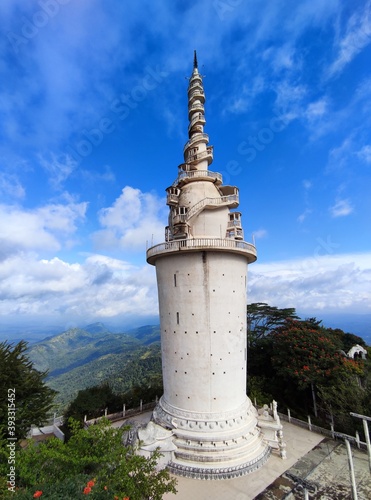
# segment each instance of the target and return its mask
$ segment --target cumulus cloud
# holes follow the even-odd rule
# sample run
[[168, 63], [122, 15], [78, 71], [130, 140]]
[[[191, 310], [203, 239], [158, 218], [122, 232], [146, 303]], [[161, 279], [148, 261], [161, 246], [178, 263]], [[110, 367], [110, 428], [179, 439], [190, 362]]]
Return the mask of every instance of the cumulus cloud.
[[371, 313], [371, 253], [362, 254], [326, 255], [324, 247], [314, 255], [305, 259], [301, 259], [263, 264], [255, 263], [249, 267], [249, 302], [265, 302], [280, 307], [294, 307], [298, 310], [305, 311], [320, 311], [346, 313]]
[[164, 239], [165, 214], [167, 211], [165, 204], [165, 200], [152, 193], [144, 193], [138, 189], [128, 186], [124, 187], [120, 196], [115, 201], [112, 206], [102, 209], [99, 214], [99, 220], [103, 229], [94, 233], [93, 238], [95, 246], [99, 249], [110, 249], [143, 250], [146, 246], [146, 241], [150, 244], [160, 242]]
[[3, 248], [8, 248], [10, 252], [38, 250], [53, 251], [59, 251], [65, 242], [71, 237], [76, 230], [78, 222], [84, 219], [87, 206], [87, 202], [77, 203], [72, 203], [63, 204], [50, 204], [34, 209], [25, 209], [21, 207], [15, 206], [0, 205], [0, 238]]
[[74, 321], [86, 322], [90, 320], [118, 317], [127, 314], [145, 316], [157, 313], [157, 297], [154, 271], [150, 266], [136, 267], [127, 262], [100, 255], [90, 255], [81, 263], [68, 263], [58, 258], [54, 258], [50, 260], [38, 259], [32, 254], [15, 255], [0, 264], [0, 313], [4, 319], [17, 317], [17, 321], [21, 321], [23, 316], [30, 321], [35, 318], [52, 320], [56, 323]]
[[[130, 315], [138, 318], [158, 315], [157, 291], [155, 274], [153, 266], [135, 266], [126, 261], [112, 258], [99, 254], [91, 254], [79, 263], [69, 263], [58, 258], [40, 259], [29, 253], [22, 253], [0, 263], [0, 313], [4, 321], [20, 321], [25, 317], [29, 322], [36, 319], [52, 321], [57, 324], [73, 322], [82, 323], [99, 320], [113, 320]], [[280, 307], [294, 307], [298, 310], [318, 314], [322, 311], [345, 313], [371, 313], [371, 253], [338, 255], [327, 254], [323, 246], [308, 258], [262, 264], [255, 263], [249, 267], [248, 302], [265, 302]]]

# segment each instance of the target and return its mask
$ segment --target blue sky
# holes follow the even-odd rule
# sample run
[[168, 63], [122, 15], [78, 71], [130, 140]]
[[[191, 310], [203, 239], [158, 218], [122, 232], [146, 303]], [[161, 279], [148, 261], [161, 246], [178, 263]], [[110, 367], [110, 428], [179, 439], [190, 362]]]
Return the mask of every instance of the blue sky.
[[187, 77], [192, 72], [193, 50], [197, 49], [200, 71], [205, 77], [207, 131], [215, 151], [212, 170], [223, 173], [225, 183], [239, 186], [246, 241], [255, 239], [259, 260], [249, 268], [249, 302], [263, 301], [281, 307], [292, 307], [320, 318], [322, 313], [371, 313], [371, 247], [370, 224], [371, 200], [371, 0], [281, 0], [154, 1], [84, 0], [1, 0], [0, 7], [1, 30], [0, 41], [0, 313], [3, 324], [38, 324], [78, 325], [97, 320], [126, 322], [135, 317], [141, 322], [157, 315], [157, 293], [154, 269], [145, 262], [146, 245], [163, 242], [167, 213], [165, 190], [176, 177], [187, 135]]

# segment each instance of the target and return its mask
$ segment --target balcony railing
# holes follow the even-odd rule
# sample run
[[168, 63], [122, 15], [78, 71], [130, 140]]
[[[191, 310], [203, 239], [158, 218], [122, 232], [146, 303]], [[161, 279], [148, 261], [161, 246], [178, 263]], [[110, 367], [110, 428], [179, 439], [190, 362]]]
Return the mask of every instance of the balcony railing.
[[185, 221], [189, 220], [203, 210], [203, 208], [210, 207], [218, 207], [223, 206], [234, 207], [238, 206], [239, 202], [239, 195], [237, 192], [236, 194], [225, 196], [223, 196], [216, 198], [207, 197], [201, 200], [191, 207], [187, 212]]
[[203, 113], [204, 115], [204, 106], [201, 102], [197, 102], [195, 103], [194, 103], [188, 107], [188, 115], [190, 120], [190, 116], [191, 118], [192, 113], [198, 111]]
[[229, 228], [233, 228], [237, 227], [241, 228], [242, 226], [241, 220], [237, 219], [229, 221], [227, 227]]
[[185, 145], [183, 150], [183, 154], [188, 148], [195, 146], [193, 145], [196, 144], [200, 142], [207, 143], [209, 142], [209, 138], [208, 134], [204, 133], [199, 133], [191, 138]]
[[212, 162], [213, 158], [213, 146], [208, 146], [206, 151], [198, 152], [188, 156], [186, 160], [187, 162], [188, 163], [192, 163], [200, 161], [198, 160], [206, 159], [208, 160], [208, 164], [209, 166]]
[[191, 121], [188, 128], [188, 131], [190, 131], [193, 126], [197, 123], [201, 125], [203, 125], [206, 123], [205, 116], [200, 112], [194, 116]]
[[173, 186], [177, 186], [181, 182], [185, 182], [195, 180], [210, 180], [215, 182], [218, 184], [222, 184], [222, 174], [214, 172], [207, 170], [194, 170], [192, 171], [184, 171], [180, 172], [176, 180], [173, 184]]
[[241, 228], [234, 228], [232, 229], [227, 229], [226, 236], [228, 238], [233, 238], [242, 240], [243, 238], [243, 229]]
[[196, 86], [202, 86], [202, 81], [201, 77], [193, 77], [192, 80], [189, 85], [188, 90], [188, 91], [195, 87]]
[[190, 103], [193, 99], [198, 99], [202, 102], [206, 101], [205, 100], [204, 92], [201, 86], [198, 87], [188, 93], [188, 98]]
[[213, 238], [188, 238], [190, 239], [185, 239], [167, 242], [156, 245], [147, 250], [147, 260], [150, 264], [154, 264], [155, 260], [158, 256], [179, 252], [185, 252], [204, 251], [208, 250], [213, 251], [224, 251], [242, 254], [246, 257], [249, 263], [256, 261], [256, 250], [255, 246], [244, 241], [239, 241], [231, 239]]

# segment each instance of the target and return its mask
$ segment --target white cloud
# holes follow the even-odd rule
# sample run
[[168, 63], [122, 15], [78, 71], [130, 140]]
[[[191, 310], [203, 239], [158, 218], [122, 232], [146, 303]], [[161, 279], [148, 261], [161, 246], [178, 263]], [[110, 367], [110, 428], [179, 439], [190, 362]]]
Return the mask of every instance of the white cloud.
[[291, 121], [301, 116], [302, 114], [303, 102], [307, 95], [308, 89], [304, 85], [300, 84], [291, 83], [287, 80], [282, 80], [274, 89], [276, 96], [275, 108], [280, 115], [284, 115], [287, 121]]
[[328, 99], [327, 97], [323, 97], [315, 102], [309, 103], [305, 112], [305, 116], [310, 123], [316, 122], [324, 116], [328, 111]]
[[308, 208], [306, 208], [297, 218], [297, 220], [299, 223], [303, 223], [306, 218], [312, 213], [312, 210]]
[[261, 228], [261, 229], [254, 231], [253, 235], [255, 239], [260, 239], [264, 238], [268, 236], [268, 231], [265, 229]]
[[77, 163], [71, 156], [67, 155], [63, 155], [63, 157], [58, 157], [52, 153], [49, 160], [44, 157], [40, 157], [40, 163], [41, 165], [49, 175], [49, 181], [52, 187], [58, 190], [63, 188], [63, 184], [74, 171], [77, 167]]
[[22, 199], [25, 195], [25, 190], [21, 183], [16, 175], [3, 172], [0, 172], [0, 191], [3, 200], [6, 196], [17, 199]]
[[360, 150], [356, 152], [356, 155], [367, 164], [371, 164], [371, 145], [366, 144], [368, 145], [363, 146]]
[[328, 76], [330, 77], [336, 75], [342, 71], [346, 65], [350, 63], [371, 41], [371, 1], [369, 1], [350, 16], [347, 22], [344, 35], [337, 41], [337, 47], [336, 45], [337, 54], [336, 58], [328, 69]]
[[267, 89], [267, 85], [262, 75], [256, 75], [249, 84], [243, 84], [234, 95], [228, 97], [231, 102], [223, 111], [223, 113], [231, 112], [236, 114], [245, 112], [250, 108], [254, 101], [256, 97]]
[[147, 316], [158, 314], [155, 276], [152, 266], [136, 267], [124, 261], [99, 255], [90, 255], [84, 262], [71, 264], [57, 258], [49, 260], [37, 260], [33, 254], [23, 253], [0, 263], [0, 313], [4, 320], [9, 319], [21, 322], [23, 317], [31, 321], [38, 318], [42, 320], [46, 318], [55, 323], [74, 321], [86, 323], [91, 320], [117, 317], [125, 315]]
[[351, 203], [349, 199], [341, 199], [343, 200], [338, 200], [334, 205], [329, 208], [331, 216], [335, 218], [349, 215], [350, 214], [354, 211], [354, 208]]
[[[23, 317], [29, 322], [47, 319], [55, 324], [75, 322], [80, 324], [98, 320], [112, 320], [130, 315], [138, 318], [158, 315], [157, 289], [154, 268], [148, 265], [135, 266], [125, 261], [96, 254], [89, 255], [82, 263], [69, 263], [57, 258], [39, 260], [31, 253], [22, 253], [0, 263], [0, 314], [5, 322], [21, 322]], [[320, 316], [320, 312], [359, 313], [371, 313], [371, 254], [325, 254], [326, 249], [322, 247], [308, 258], [262, 264], [255, 263], [249, 267], [249, 302], [265, 302], [280, 307], [294, 307], [298, 310], [311, 312]]]
[[99, 216], [99, 220], [104, 229], [98, 231], [93, 234], [93, 239], [95, 246], [99, 249], [112, 249], [143, 250], [146, 246], [146, 241], [150, 244], [163, 241], [167, 209], [164, 200], [151, 193], [144, 193], [137, 189], [127, 186], [122, 189], [122, 194], [117, 198], [112, 206], [101, 210]]
[[33, 209], [25, 209], [20, 207], [12, 206], [0, 205], [0, 237], [3, 256], [17, 251], [30, 250], [58, 251], [77, 229], [77, 222], [84, 219], [87, 206], [86, 202], [78, 203], [71, 202], [64, 205], [60, 204], [51, 204]]
[[305, 311], [320, 311], [346, 313], [371, 313], [371, 253], [365, 253], [361, 254], [325, 255], [323, 250], [305, 259], [301, 259], [263, 264], [255, 263], [249, 267], [249, 302], [265, 302], [280, 307], [294, 307], [298, 310]]

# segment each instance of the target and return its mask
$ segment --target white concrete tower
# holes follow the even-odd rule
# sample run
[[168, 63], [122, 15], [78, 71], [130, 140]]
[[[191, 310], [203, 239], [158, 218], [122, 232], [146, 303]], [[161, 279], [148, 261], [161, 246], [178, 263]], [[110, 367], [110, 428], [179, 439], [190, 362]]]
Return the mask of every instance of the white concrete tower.
[[263, 440], [257, 425], [257, 413], [246, 393], [246, 305], [247, 265], [256, 260], [256, 250], [253, 245], [244, 241], [240, 212], [230, 212], [240, 204], [238, 187], [222, 185], [222, 175], [207, 169], [213, 160], [213, 147], [208, 145], [209, 137], [204, 131], [204, 90], [195, 52], [194, 65], [188, 88], [189, 139], [184, 148], [184, 162], [178, 168], [178, 177], [167, 190], [167, 203], [170, 207], [169, 224], [165, 233], [165, 242], [147, 249], [147, 261], [156, 267], [160, 316], [164, 392], [153, 414], [154, 422], [173, 432], [173, 442], [176, 448], [168, 467], [174, 473], [197, 478], [227, 478], [245, 474], [261, 466], [269, 456], [269, 448]]

